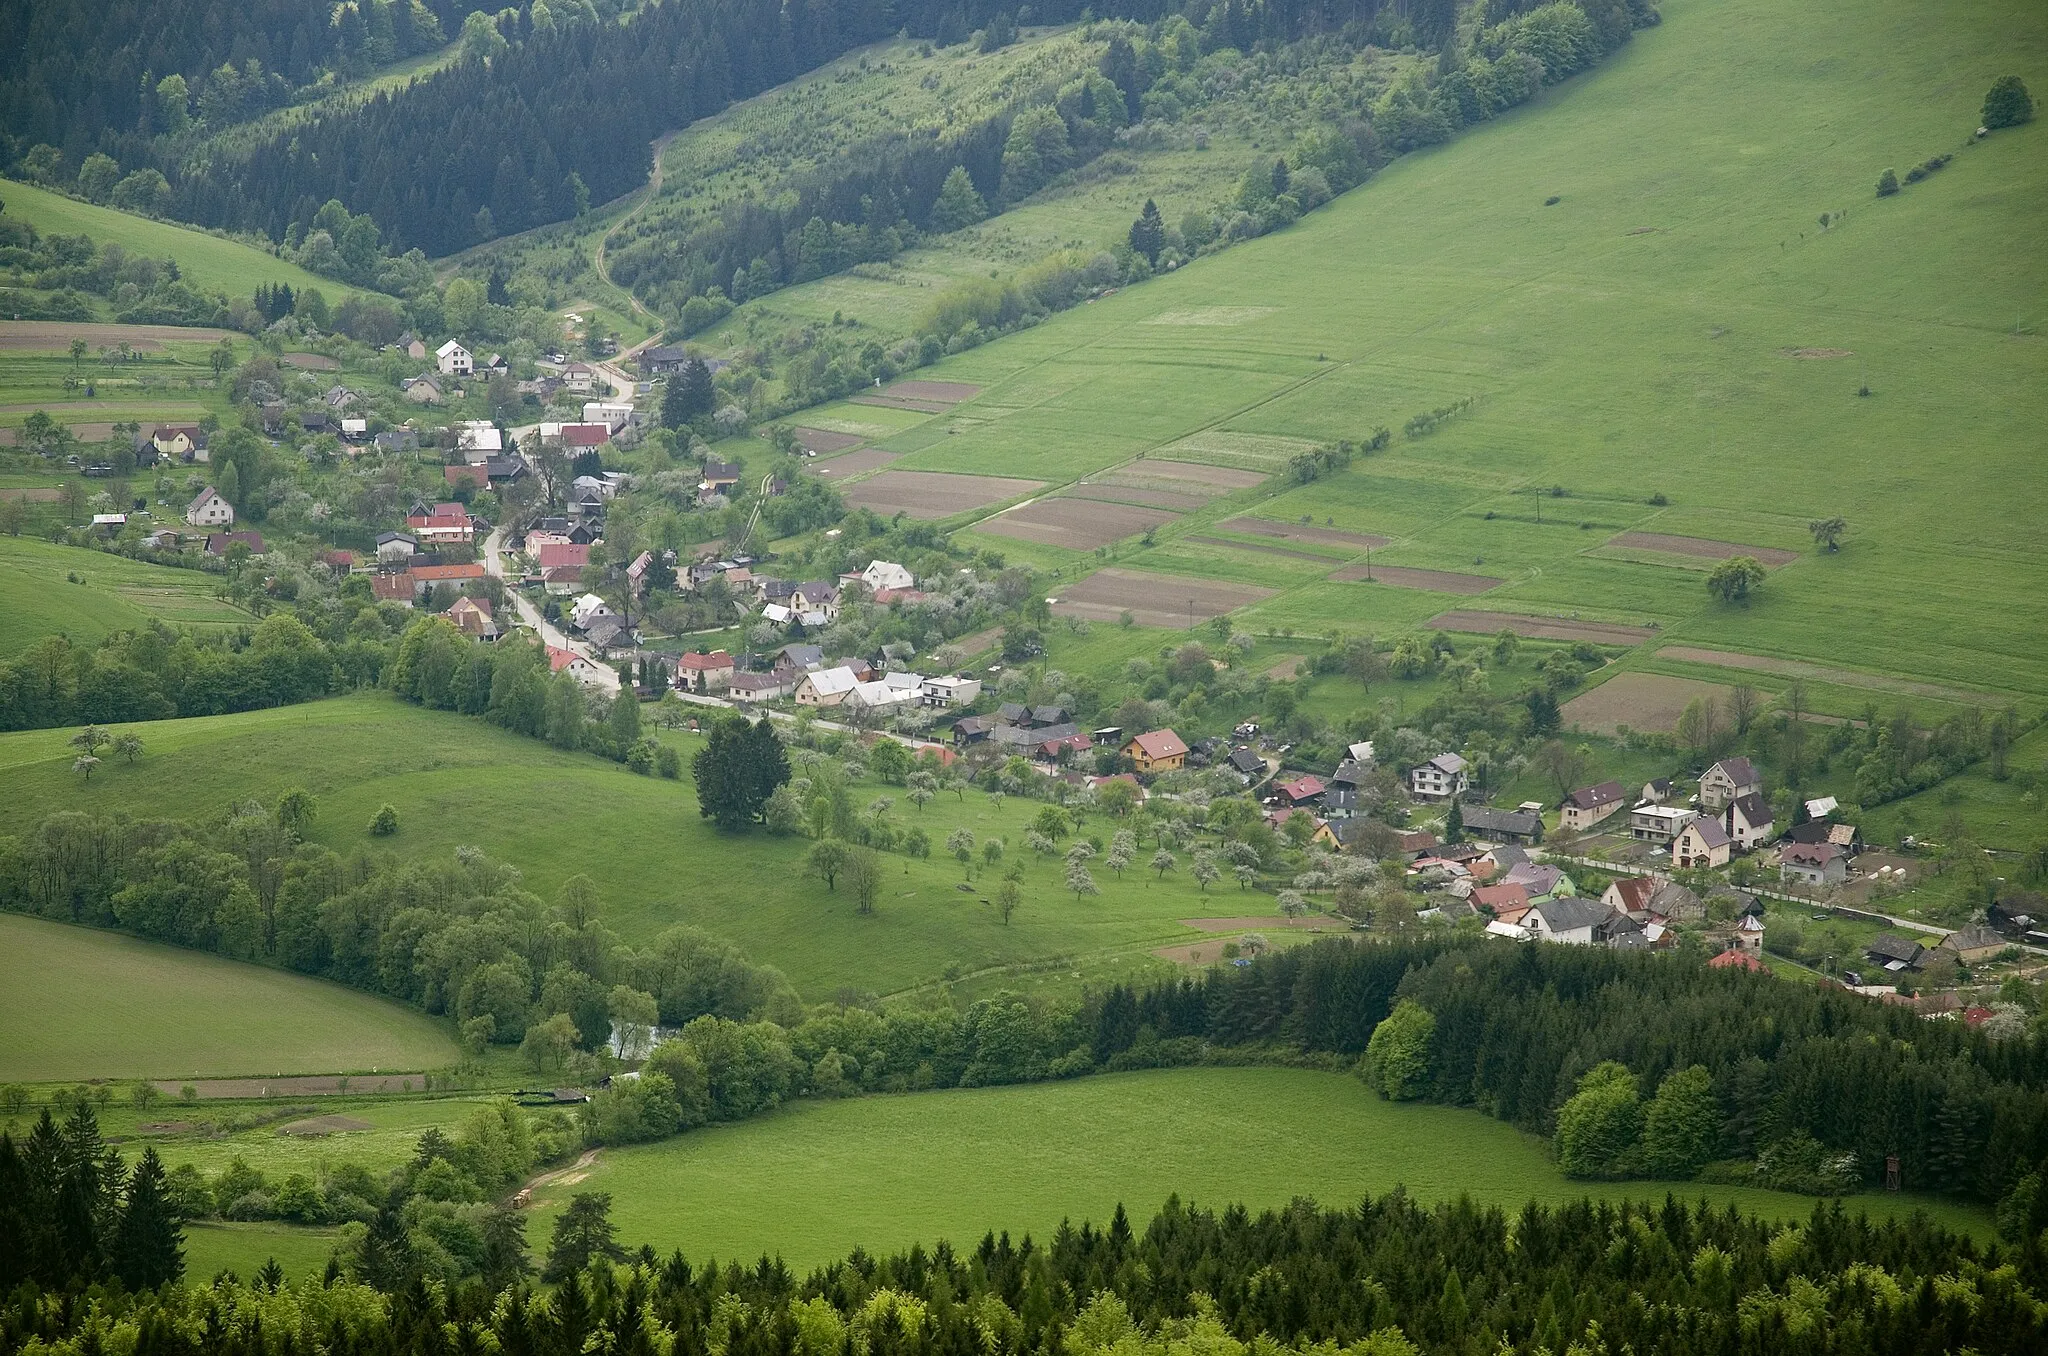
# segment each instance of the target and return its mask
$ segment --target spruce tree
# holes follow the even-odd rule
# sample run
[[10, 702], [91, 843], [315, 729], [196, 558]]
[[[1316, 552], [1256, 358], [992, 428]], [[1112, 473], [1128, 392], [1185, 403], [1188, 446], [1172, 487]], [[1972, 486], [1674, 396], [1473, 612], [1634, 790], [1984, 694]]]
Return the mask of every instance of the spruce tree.
[[1140, 216], [1132, 225], [1129, 235], [1129, 242], [1133, 250], [1147, 259], [1148, 264], [1155, 266], [1166, 242], [1164, 224], [1155, 201], [1149, 198], [1145, 203]]
[[553, 1283], [564, 1282], [583, 1270], [593, 1258], [600, 1256], [616, 1261], [624, 1259], [625, 1253], [616, 1240], [616, 1230], [609, 1216], [611, 1197], [607, 1193], [583, 1192], [573, 1196], [568, 1207], [555, 1223], [543, 1280]]
[[28, 1173], [11, 1134], [0, 1131], [0, 1293], [8, 1292], [30, 1276], [31, 1194]]
[[1446, 817], [1444, 841], [1450, 844], [1461, 843], [1464, 838], [1464, 823], [1460, 801], [1454, 798]]
[[112, 1249], [114, 1271], [130, 1290], [152, 1289], [180, 1278], [184, 1270], [182, 1227], [175, 1206], [169, 1198], [165, 1172], [154, 1146], [146, 1147], [133, 1173]]
[[682, 409], [685, 422], [709, 415], [715, 406], [716, 395], [709, 366], [703, 359], [694, 357], [686, 362], [680, 375]]

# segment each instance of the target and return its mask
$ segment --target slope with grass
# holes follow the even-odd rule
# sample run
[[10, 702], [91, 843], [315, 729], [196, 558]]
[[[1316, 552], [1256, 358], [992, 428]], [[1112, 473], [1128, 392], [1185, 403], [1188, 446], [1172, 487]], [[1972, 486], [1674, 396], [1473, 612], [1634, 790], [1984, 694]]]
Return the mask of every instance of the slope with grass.
[[[1672, 0], [1664, 19], [1595, 71], [1436, 151], [1410, 156], [1301, 223], [919, 372], [981, 387], [977, 397], [879, 444], [906, 454], [892, 467], [1072, 479], [1147, 453], [1238, 463], [1271, 440], [1361, 439], [1379, 424], [1398, 430], [1390, 449], [1260, 505], [1261, 515], [1395, 538], [1376, 563], [1500, 577], [1483, 597], [1335, 579], [1178, 539], [1214, 526], [1199, 514], [1160, 529], [1152, 549], [1115, 548], [1120, 567], [1234, 578], [1263, 571], [1281, 591], [1247, 613], [1248, 628], [1314, 634], [1405, 631], [1455, 607], [1655, 626], [1663, 640], [1941, 684], [2002, 699], [2048, 697], [2048, 597], [2032, 585], [2047, 562], [2036, 525], [2048, 511], [2037, 428], [2048, 411], [2039, 315], [2048, 304], [2048, 259], [2025, 243], [2048, 205], [2048, 124], [2038, 122], [1967, 145], [1985, 87], [2008, 69], [2048, 88], [2048, 19], [2018, 0], [1969, 0], [1931, 30], [1904, 0], [1783, 9], [1760, 0]], [[1746, 607], [1711, 603], [1696, 567], [1607, 545], [1631, 529], [1801, 550]], [[1951, 166], [1896, 198], [1873, 198], [1878, 169], [1952, 149]], [[1841, 552], [1816, 554], [1805, 524], [1838, 513], [1851, 523]], [[1033, 545], [1031, 559], [1083, 570], [1094, 556]], [[1415, 437], [1399, 433], [1410, 417], [1473, 401]]]
[[[699, 1131], [659, 1145], [605, 1150], [580, 1181], [560, 1180], [535, 1191], [534, 1239], [574, 1192], [609, 1191], [622, 1242], [743, 1262], [772, 1251], [801, 1271], [860, 1246], [876, 1253], [942, 1237], [965, 1249], [993, 1228], [1045, 1237], [1064, 1219], [1105, 1224], [1120, 1202], [1141, 1220], [1170, 1194], [1212, 1206], [1240, 1202], [1255, 1210], [1307, 1195], [1333, 1207], [1401, 1184], [1423, 1201], [1471, 1197], [1509, 1209], [1528, 1199], [1555, 1202], [1584, 1196], [1660, 1198], [1668, 1189], [1788, 1219], [1811, 1213], [1809, 1198], [1752, 1189], [1568, 1182], [1539, 1141], [1472, 1111], [1384, 1102], [1350, 1076], [1303, 1070], [1214, 1068], [1100, 1076], [1059, 1083], [796, 1104], [757, 1122]], [[1926, 1208], [1949, 1226], [1985, 1233], [1985, 1213], [1943, 1202], [1871, 1196], [1850, 1203], [1884, 1215]]]
[[189, 227], [156, 220], [54, 193], [16, 181], [7, 181], [0, 185], [0, 198], [7, 214], [25, 220], [43, 234], [87, 234], [98, 244], [114, 242], [132, 254], [176, 259], [184, 279], [203, 292], [243, 297], [262, 283], [286, 283], [296, 291], [312, 286], [335, 300], [349, 291], [368, 291], [318, 276], [255, 247]]
[[121, 936], [13, 915], [0, 915], [0, 1035], [0, 1080], [166, 1077], [433, 1068], [451, 1064], [457, 1051], [441, 1024], [405, 1007], [324, 982]]
[[[921, 827], [933, 843], [930, 859], [884, 854], [885, 881], [875, 915], [861, 917], [845, 891], [833, 892], [803, 871], [808, 838], [720, 835], [700, 816], [691, 784], [640, 776], [590, 754], [565, 753], [469, 718], [415, 708], [383, 695], [367, 694], [239, 715], [154, 722], [138, 727], [148, 751], [132, 766], [114, 759], [86, 784], [71, 771], [70, 729], [0, 735], [0, 779], [17, 792], [0, 811], [0, 834], [20, 833], [49, 814], [69, 809], [148, 816], [206, 816], [251, 797], [267, 805], [295, 786], [312, 792], [319, 808], [309, 837], [345, 853], [373, 849], [440, 857], [471, 845], [522, 870], [528, 888], [550, 899], [564, 879], [583, 872], [599, 881], [609, 923], [629, 942], [642, 945], [670, 926], [688, 923], [735, 942], [755, 961], [780, 967], [807, 999], [823, 1000], [842, 990], [889, 993], [985, 970], [1047, 963], [1053, 957], [1143, 956], [1156, 946], [1195, 938], [1179, 919], [1240, 915], [1239, 889], [1226, 883], [1205, 894], [1190, 878], [1184, 853], [1178, 871], [1159, 880], [1140, 866], [1120, 880], [1099, 860], [1091, 864], [1101, 894], [1081, 899], [1065, 889], [1063, 863], [1026, 858], [1023, 830], [1040, 802], [944, 794], [918, 812], [898, 788], [871, 778], [851, 788], [856, 811], [888, 796], [898, 831]], [[987, 903], [996, 882], [978, 867], [971, 889], [943, 845], [956, 827], [1007, 840], [1004, 868], [1026, 859], [1022, 906], [1006, 926]], [[398, 835], [372, 841], [365, 826], [384, 802], [400, 812]], [[672, 733], [687, 765], [700, 737]], [[1113, 825], [1098, 816], [1083, 831], [1107, 838]]]
[[196, 571], [156, 566], [105, 553], [57, 545], [24, 537], [0, 537], [0, 659], [9, 658], [45, 636], [61, 634], [80, 644], [94, 642], [115, 631], [139, 629], [153, 619], [176, 625], [220, 626], [254, 622], [245, 611], [213, 596], [217, 578]]

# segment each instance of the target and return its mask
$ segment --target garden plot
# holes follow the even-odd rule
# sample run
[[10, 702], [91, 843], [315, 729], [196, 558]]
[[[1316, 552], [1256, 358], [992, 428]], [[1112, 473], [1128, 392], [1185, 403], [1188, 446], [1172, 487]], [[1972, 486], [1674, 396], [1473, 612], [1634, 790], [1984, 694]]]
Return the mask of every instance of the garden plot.
[[1176, 520], [1178, 515], [1162, 509], [1089, 499], [1047, 497], [1010, 509], [977, 525], [978, 531], [1080, 551], [1088, 551]]
[[1454, 610], [1439, 614], [1422, 624], [1426, 628], [1491, 635], [1505, 629], [1525, 638], [1591, 642], [1599, 644], [1632, 646], [1657, 634], [1651, 628], [1596, 621], [1483, 611]]
[[93, 349], [127, 342], [133, 351], [152, 351], [160, 349], [164, 341], [211, 344], [230, 337], [229, 331], [207, 328], [191, 328], [163, 325], [130, 325], [98, 323], [0, 320], [0, 349], [57, 352], [66, 351], [72, 339], [83, 339]]
[[791, 429], [798, 446], [815, 455], [826, 456], [860, 446], [864, 439], [859, 435], [798, 426]]
[[1798, 559], [1798, 552], [1684, 536], [1630, 530], [1606, 541], [1605, 546], [1642, 550], [1714, 560], [1720, 560], [1747, 555], [1770, 567], [1782, 566]]
[[1335, 571], [1328, 578], [1339, 581], [1355, 581], [1368, 580], [1391, 587], [1470, 595], [1484, 593], [1501, 585], [1504, 580], [1494, 577], [1418, 568], [1360, 563]]
[[1063, 592], [1050, 608], [1055, 614], [1097, 621], [1119, 621], [1127, 612], [1137, 624], [1184, 630], [1204, 620], [1256, 603], [1274, 595], [1277, 590], [1210, 580], [1109, 568], [1101, 570]]
[[1095, 500], [1185, 511], [1202, 507], [1208, 500], [1207, 496], [1164, 490], [1135, 487], [1114, 483], [1079, 482], [1057, 492], [1060, 497]]
[[1329, 556], [1306, 550], [1260, 542], [1245, 542], [1205, 534], [1191, 535], [1180, 540], [1186, 542], [1250, 552], [1262, 553], [1325, 564], [1332, 562]]
[[1721, 700], [1729, 690], [1725, 686], [1662, 674], [1625, 672], [1565, 703], [1560, 712], [1565, 727], [1611, 736], [1624, 726], [1635, 732], [1672, 733], [1687, 705], [1700, 696]]
[[903, 512], [916, 519], [938, 519], [1012, 499], [1042, 487], [1043, 481], [934, 472], [888, 470], [847, 487], [841, 494], [850, 505], [870, 508], [885, 515]]
[[842, 482], [848, 478], [883, 468], [899, 459], [902, 454], [875, 448], [865, 448], [804, 468], [814, 474], [832, 477]]
[[1268, 478], [1269, 472], [1239, 469], [1193, 461], [1151, 456], [1137, 461], [1100, 478], [1105, 483], [1136, 485], [1142, 487], [1155, 482], [1165, 482], [1177, 485], [1207, 487], [1212, 496], [1257, 486]]
[[1353, 551], [1382, 548], [1390, 544], [1390, 539], [1382, 536], [1295, 524], [1251, 516], [1239, 516], [1218, 524], [1221, 529], [1242, 534], [1264, 536], [1313, 544], [1348, 548]]
[[1291, 459], [1304, 453], [1315, 451], [1319, 444], [1311, 440], [1280, 435], [1233, 432], [1212, 429], [1193, 434], [1170, 444], [1154, 455], [1162, 458], [1253, 470], [1269, 475], [1282, 470]]

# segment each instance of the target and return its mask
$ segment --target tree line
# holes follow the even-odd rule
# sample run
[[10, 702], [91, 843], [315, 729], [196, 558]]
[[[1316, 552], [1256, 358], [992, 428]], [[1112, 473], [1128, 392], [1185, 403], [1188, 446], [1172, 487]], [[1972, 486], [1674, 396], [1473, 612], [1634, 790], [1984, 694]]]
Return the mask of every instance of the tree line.
[[1823, 1205], [1801, 1226], [1685, 1203], [1526, 1205], [1513, 1214], [1464, 1199], [1428, 1207], [1398, 1191], [1335, 1209], [1301, 1199], [1280, 1210], [1198, 1209], [1172, 1197], [1141, 1231], [1120, 1205], [1106, 1226], [1063, 1224], [1046, 1240], [991, 1233], [959, 1250], [945, 1241], [879, 1256], [858, 1250], [800, 1279], [778, 1260], [701, 1262], [621, 1246], [604, 1195], [579, 1194], [556, 1221], [545, 1273], [553, 1292], [536, 1292], [513, 1211], [490, 1254], [501, 1276], [439, 1286], [389, 1209], [323, 1280], [287, 1283], [273, 1263], [251, 1278], [54, 1304], [30, 1287], [0, 1312], [0, 1351], [32, 1347], [55, 1356], [128, 1349], [156, 1356], [491, 1350], [546, 1355], [684, 1351], [806, 1356], [852, 1351], [878, 1356], [1170, 1356], [1199, 1350], [1212, 1356], [1415, 1356], [1421, 1352], [1660, 1352], [1699, 1356], [1768, 1351], [1823, 1351], [1848, 1356], [1918, 1350], [2029, 1351], [2048, 1340], [2040, 1249], [1989, 1250], [1923, 1219], [1877, 1223]]

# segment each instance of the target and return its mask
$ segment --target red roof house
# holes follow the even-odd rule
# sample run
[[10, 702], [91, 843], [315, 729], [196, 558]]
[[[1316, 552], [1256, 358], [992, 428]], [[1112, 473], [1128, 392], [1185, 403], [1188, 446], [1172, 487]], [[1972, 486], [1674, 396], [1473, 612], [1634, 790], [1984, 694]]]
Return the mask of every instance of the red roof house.
[[1742, 968], [1751, 972], [1768, 973], [1767, 966], [1755, 955], [1739, 948], [1720, 952], [1708, 961], [1709, 968], [1722, 969]]

